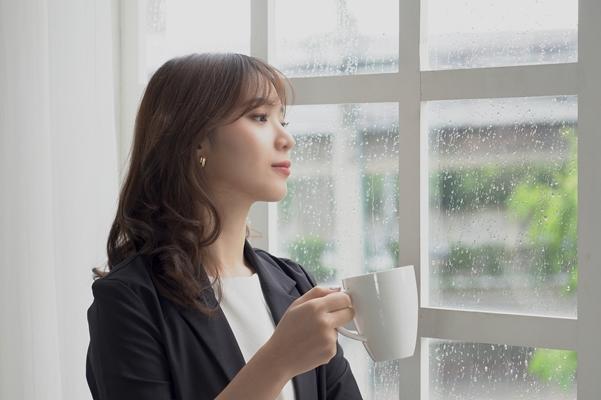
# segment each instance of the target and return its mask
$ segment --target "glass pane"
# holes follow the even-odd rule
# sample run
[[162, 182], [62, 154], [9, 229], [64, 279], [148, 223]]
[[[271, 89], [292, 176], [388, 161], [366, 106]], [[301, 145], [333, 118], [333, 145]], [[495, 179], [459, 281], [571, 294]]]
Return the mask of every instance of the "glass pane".
[[422, 0], [421, 70], [437, 70], [535, 64], [547, 64], [573, 62], [577, 61], [578, 0]]
[[[286, 197], [278, 203], [277, 246], [275, 253], [297, 261], [313, 274], [320, 284], [339, 284], [342, 277], [395, 267], [398, 259], [398, 105], [394, 103], [358, 104], [292, 106], [287, 109], [287, 119], [291, 122], [289, 130], [295, 138], [296, 145], [292, 152], [292, 173], [288, 179], [288, 192]], [[338, 336], [365, 399], [398, 399], [398, 370], [396, 362], [374, 364], [361, 343]]]
[[427, 344], [428, 358], [427, 370], [429, 375], [428, 383], [429, 395], [425, 397], [431, 400], [515, 400], [519, 399], [538, 400], [576, 400], [576, 387], [577, 353], [572, 351], [477, 343], [468, 343], [429, 339], [423, 339], [422, 343]]
[[199, 53], [212, 51], [219, 52], [236, 52], [250, 55], [250, 0], [230, 0], [226, 2], [206, 2], [194, 0], [139, 0], [140, 40], [144, 40], [139, 47], [146, 53], [140, 56], [140, 64], [139, 77], [140, 83], [145, 84], [150, 76], [166, 61], [174, 57], [191, 53]]
[[279, 0], [274, 4], [275, 10], [274, 25], [275, 23], [274, 57], [269, 60], [288, 76], [317, 76], [393, 72], [398, 72], [398, 55], [399, 8], [397, 0], [377, 0], [373, 1], [349, 0], [308, 0], [304, 1], [288, 0]]
[[429, 269], [426, 293], [431, 306], [576, 317], [577, 248], [577, 100], [575, 96], [438, 101], [423, 103], [423, 129], [427, 132], [429, 185], [423, 188], [429, 201], [428, 218], [425, 222], [427, 261], [422, 261]]

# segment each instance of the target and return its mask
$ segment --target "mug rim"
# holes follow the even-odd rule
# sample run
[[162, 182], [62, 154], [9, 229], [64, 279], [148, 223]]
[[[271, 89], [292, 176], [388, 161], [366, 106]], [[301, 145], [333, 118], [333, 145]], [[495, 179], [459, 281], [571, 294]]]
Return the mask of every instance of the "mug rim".
[[355, 275], [350, 277], [347, 277], [340, 280], [342, 281], [353, 280], [357, 278], [363, 278], [368, 276], [377, 274], [380, 275], [384, 275], [388, 273], [396, 272], [396, 271], [405, 269], [414, 268], [414, 266], [412, 265], [403, 265], [405, 266], [394, 267], [387, 270], [375, 271], [359, 275]]

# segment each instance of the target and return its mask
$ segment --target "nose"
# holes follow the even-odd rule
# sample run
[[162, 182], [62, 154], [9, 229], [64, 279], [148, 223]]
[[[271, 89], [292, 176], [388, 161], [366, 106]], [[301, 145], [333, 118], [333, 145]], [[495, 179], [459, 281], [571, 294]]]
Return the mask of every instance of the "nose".
[[284, 127], [280, 125], [280, 129], [278, 131], [279, 133], [276, 139], [276, 144], [278, 148], [279, 149], [290, 150], [294, 147], [296, 142], [294, 138]]

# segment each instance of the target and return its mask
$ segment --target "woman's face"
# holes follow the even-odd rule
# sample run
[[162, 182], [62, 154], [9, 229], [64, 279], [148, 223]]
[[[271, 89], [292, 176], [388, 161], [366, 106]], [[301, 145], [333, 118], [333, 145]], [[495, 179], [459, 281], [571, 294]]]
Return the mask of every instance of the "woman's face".
[[280, 201], [287, 193], [286, 181], [288, 177], [281, 169], [275, 168], [273, 164], [290, 160], [290, 151], [296, 142], [283, 126], [282, 104], [273, 89], [270, 101], [273, 105], [267, 104], [250, 111], [237, 120], [218, 129], [212, 143], [206, 139], [198, 153], [207, 158], [204, 169], [211, 191], [218, 196], [235, 196], [238, 200], [247, 201], [251, 204], [256, 201]]

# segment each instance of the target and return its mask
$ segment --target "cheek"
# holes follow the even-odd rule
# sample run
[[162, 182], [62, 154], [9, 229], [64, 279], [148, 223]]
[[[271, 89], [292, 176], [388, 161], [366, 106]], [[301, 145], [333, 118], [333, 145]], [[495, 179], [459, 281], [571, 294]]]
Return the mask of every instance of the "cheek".
[[230, 158], [234, 163], [247, 168], [256, 166], [256, 164], [260, 163], [265, 156], [265, 143], [261, 143], [261, 137], [255, 132], [249, 132], [242, 131], [236, 132], [236, 136], [230, 140], [226, 149], [227, 153], [225, 156]]
[[216, 174], [228, 180], [243, 181], [249, 179], [249, 177], [256, 176], [259, 171], [264, 172], [269, 165], [269, 161], [267, 158], [267, 148], [268, 144], [258, 131], [242, 124], [242, 126], [237, 127], [233, 126], [226, 131], [223, 131], [218, 146], [219, 150], [218, 155], [218, 170]]

